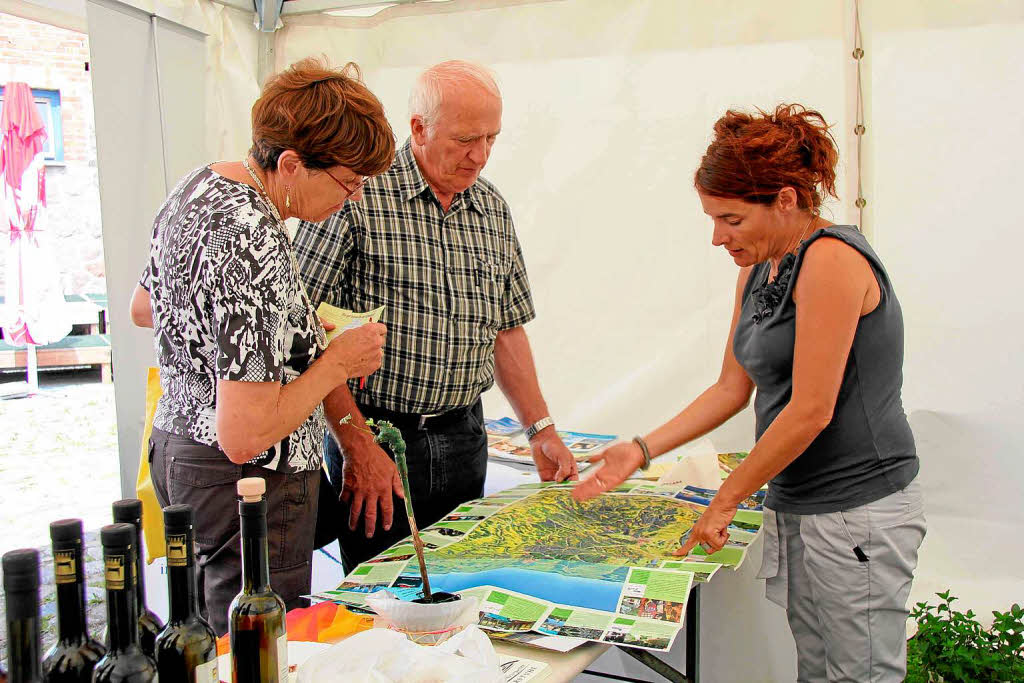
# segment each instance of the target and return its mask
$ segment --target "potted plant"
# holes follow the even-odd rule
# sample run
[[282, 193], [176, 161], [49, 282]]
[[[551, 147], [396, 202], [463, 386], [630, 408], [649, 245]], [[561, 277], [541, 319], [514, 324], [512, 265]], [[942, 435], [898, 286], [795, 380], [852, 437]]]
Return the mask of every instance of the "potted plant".
[[993, 611], [994, 618], [992, 627], [986, 630], [977, 620], [974, 611], [961, 612], [950, 607], [957, 598], [948, 591], [936, 594], [940, 599], [939, 604], [917, 603], [911, 614], [918, 626], [917, 634], [908, 642], [908, 668], [907, 683], [927, 683], [932, 681], [992, 683], [1024, 681], [1024, 608], [1016, 603], [1006, 612]]

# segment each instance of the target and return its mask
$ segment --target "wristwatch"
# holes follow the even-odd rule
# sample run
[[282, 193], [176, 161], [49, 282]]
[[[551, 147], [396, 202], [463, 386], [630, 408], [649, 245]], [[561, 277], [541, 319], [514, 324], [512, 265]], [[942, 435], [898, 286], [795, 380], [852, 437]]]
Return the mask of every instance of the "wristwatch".
[[532, 440], [535, 435], [543, 429], [554, 424], [553, 420], [548, 415], [534, 423], [525, 430], [525, 435], [528, 440]]

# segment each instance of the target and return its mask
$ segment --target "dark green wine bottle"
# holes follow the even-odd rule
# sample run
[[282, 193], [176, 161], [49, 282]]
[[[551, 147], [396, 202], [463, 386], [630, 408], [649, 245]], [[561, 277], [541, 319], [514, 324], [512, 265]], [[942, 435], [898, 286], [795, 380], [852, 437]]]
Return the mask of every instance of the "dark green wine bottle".
[[82, 521], [78, 519], [64, 519], [49, 524], [53, 551], [58, 629], [58, 639], [42, 659], [42, 678], [47, 683], [90, 683], [95, 664], [105, 652], [103, 645], [88, 636], [85, 594], [85, 573], [82, 534]]
[[288, 683], [287, 638], [284, 602], [270, 587], [265, 494], [265, 481], [260, 478], [246, 478], [238, 482], [242, 564], [242, 590], [232, 601], [229, 612], [229, 636], [231, 652], [232, 683]]
[[156, 640], [156, 658], [158, 673], [162, 680], [186, 683], [219, 683], [216, 643], [216, 636], [212, 628], [199, 614], [194, 555], [194, 514], [190, 505], [170, 505], [163, 510], [167, 558], [167, 577], [169, 601], [169, 621]]
[[105, 526], [101, 529], [107, 602], [108, 634], [108, 650], [95, 666], [92, 683], [148, 683], [157, 681], [156, 663], [143, 652], [140, 645], [136, 597], [134, 591], [136, 541], [135, 530], [131, 524], [119, 523]]
[[5, 600], [9, 673], [7, 680], [11, 683], [40, 683], [39, 584], [39, 555], [35, 549], [20, 549], [6, 552], [2, 558], [3, 580]]
[[115, 523], [129, 523], [134, 525], [136, 529], [136, 540], [134, 546], [136, 552], [135, 567], [136, 584], [135, 589], [137, 598], [140, 634], [140, 643], [144, 652], [151, 657], [155, 657], [155, 639], [162, 630], [164, 626], [158, 617], [147, 608], [146, 601], [143, 566], [144, 566], [142, 539], [142, 502], [137, 499], [125, 499], [113, 503], [113, 519]]

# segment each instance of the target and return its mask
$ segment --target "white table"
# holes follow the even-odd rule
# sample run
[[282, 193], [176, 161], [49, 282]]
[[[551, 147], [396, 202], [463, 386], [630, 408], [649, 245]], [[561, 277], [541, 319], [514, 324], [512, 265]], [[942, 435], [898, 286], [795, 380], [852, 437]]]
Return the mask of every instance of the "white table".
[[543, 679], [544, 683], [567, 683], [573, 680], [609, 649], [611, 645], [589, 642], [564, 653], [552, 650], [547, 650], [501, 641], [492, 641], [497, 652], [502, 655], [518, 657], [547, 663], [551, 668], [547, 678]]

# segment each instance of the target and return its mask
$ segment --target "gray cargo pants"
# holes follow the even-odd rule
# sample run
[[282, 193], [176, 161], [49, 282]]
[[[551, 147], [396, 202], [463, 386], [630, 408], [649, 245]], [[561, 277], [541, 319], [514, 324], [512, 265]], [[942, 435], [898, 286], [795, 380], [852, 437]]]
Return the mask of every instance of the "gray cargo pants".
[[764, 560], [758, 578], [766, 578], [766, 598], [785, 608], [797, 649], [799, 682], [899, 682], [905, 678], [907, 602], [920, 547], [926, 531], [920, 484], [916, 479], [904, 489], [871, 503], [841, 512], [802, 515], [765, 510]]

